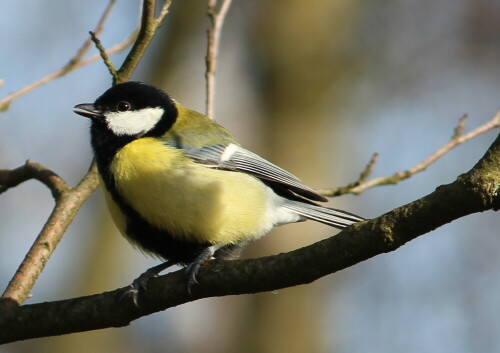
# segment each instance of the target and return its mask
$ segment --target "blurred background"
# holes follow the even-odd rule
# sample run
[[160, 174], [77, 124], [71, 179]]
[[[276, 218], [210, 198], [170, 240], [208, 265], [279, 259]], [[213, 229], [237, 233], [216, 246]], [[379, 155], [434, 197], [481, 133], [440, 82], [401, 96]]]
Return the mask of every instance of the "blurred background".
[[[413, 166], [448, 141], [460, 116], [467, 112], [469, 129], [488, 121], [500, 107], [500, 1], [496, 0], [372, 0], [264, 1], [234, 1], [223, 30], [218, 70], [215, 117], [249, 148], [295, 174], [314, 188], [344, 185], [356, 179], [374, 151], [381, 153], [373, 176], [387, 175]], [[389, 254], [382, 255], [309, 285], [267, 293], [200, 300], [134, 321], [129, 327], [26, 341], [0, 346], [0, 353], [36, 352], [350, 352], [500, 352], [499, 216], [492, 212], [465, 217], [422, 237]], [[15, 101], [0, 117], [0, 168], [15, 168], [29, 158], [50, 167], [74, 186], [84, 174], [91, 160], [87, 121], [71, 112], [75, 104], [92, 101], [112, 84], [109, 74], [100, 61], [44, 86]], [[2, 54], [0, 98], [61, 67], [73, 56], [97, 22], [107, 2], [90, 0], [84, 2], [60, 1], [2, 2], [0, 14], [0, 45]], [[126, 285], [156, 262], [135, 251], [117, 232], [108, 215], [99, 189], [85, 204], [42, 273], [27, 303], [56, 300], [102, 292]], [[175, 1], [164, 24], [133, 78], [159, 85], [186, 106], [204, 112], [204, 60], [208, 22], [205, 0]], [[377, 187], [360, 195], [333, 199], [331, 205], [371, 218], [425, 195], [470, 169], [499, 133], [495, 130], [455, 149], [424, 172], [396, 186]], [[0, 195], [0, 287], [5, 287], [51, 211], [54, 202], [48, 190], [38, 182], [31, 181]], [[247, 248], [243, 256], [252, 257], [288, 251], [335, 234], [333, 228], [308, 222], [282, 227]], [[125, 39], [136, 26], [141, 1], [137, 1], [118, 1], [100, 37], [103, 45], [109, 47]], [[122, 63], [125, 53], [111, 56], [116, 66]]]

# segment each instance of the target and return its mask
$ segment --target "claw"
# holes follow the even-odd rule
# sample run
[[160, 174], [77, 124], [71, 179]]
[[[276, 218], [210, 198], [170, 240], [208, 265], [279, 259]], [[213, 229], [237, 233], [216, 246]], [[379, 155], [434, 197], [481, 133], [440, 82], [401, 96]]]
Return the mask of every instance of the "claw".
[[[196, 278], [196, 276], [202, 264], [203, 263], [196, 263], [192, 262], [186, 269], [186, 271], [188, 279], [188, 284], [187, 282], [188, 290], [189, 294], [191, 294], [191, 289], [193, 285], [198, 284], [198, 282]], [[206, 260], [202, 262], [204, 263]]]
[[167, 260], [166, 262], [148, 269], [138, 277], [129, 285], [130, 289], [123, 295], [131, 295], [134, 303], [136, 307], [139, 307], [138, 302], [139, 293], [142, 291], [146, 291], [148, 283], [151, 278], [158, 277], [159, 273], [169, 267], [173, 265], [173, 263]]
[[139, 307], [138, 300], [138, 296], [139, 290], [133, 285], [135, 284], [130, 284], [128, 290], [126, 290], [120, 298], [120, 300], [122, 300], [126, 297], [131, 296], [134, 304], [138, 309]]
[[205, 262], [211, 258], [217, 248], [216, 246], [211, 246], [206, 248], [188, 265], [186, 269], [186, 273], [188, 278], [187, 285], [188, 292], [190, 295], [192, 294], [191, 289], [195, 284], [198, 284], [196, 277], [201, 267]]
[[143, 273], [132, 282], [131, 287], [135, 289], [137, 291], [143, 290], [147, 290], [147, 285], [149, 280], [152, 278], [158, 277], [158, 275], [159, 271], [155, 271], [157, 270], [151, 271], [156, 268], [154, 267], [149, 269]]

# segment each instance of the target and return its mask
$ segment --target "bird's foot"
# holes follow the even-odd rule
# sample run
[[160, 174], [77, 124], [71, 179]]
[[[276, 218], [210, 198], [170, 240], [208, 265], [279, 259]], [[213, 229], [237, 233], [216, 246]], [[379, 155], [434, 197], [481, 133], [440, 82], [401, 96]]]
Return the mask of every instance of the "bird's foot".
[[217, 248], [216, 246], [211, 246], [206, 248], [188, 265], [186, 269], [186, 273], [188, 278], [187, 285], [188, 292], [191, 296], [191, 288], [196, 284], [198, 284], [196, 277], [202, 265], [208, 260], [212, 257]]
[[146, 291], [148, 283], [151, 278], [158, 277], [159, 273], [173, 265], [173, 262], [167, 261], [163, 263], [148, 269], [138, 277], [129, 285], [130, 289], [128, 290], [126, 294], [131, 295], [134, 303], [138, 308], [138, 297], [140, 291]]

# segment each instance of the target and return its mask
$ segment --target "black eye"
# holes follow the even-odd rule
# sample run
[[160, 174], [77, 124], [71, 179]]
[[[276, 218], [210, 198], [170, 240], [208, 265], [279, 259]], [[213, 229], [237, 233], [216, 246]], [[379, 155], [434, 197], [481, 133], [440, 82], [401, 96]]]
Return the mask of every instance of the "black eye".
[[123, 112], [127, 111], [131, 109], [131, 104], [125, 101], [121, 101], [123, 102], [118, 103], [116, 108], [118, 112]]

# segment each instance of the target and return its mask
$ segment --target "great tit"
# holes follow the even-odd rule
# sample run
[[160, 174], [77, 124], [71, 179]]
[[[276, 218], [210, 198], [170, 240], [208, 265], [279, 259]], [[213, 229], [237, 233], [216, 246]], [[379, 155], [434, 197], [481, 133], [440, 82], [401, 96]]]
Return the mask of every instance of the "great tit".
[[103, 192], [112, 218], [123, 235], [134, 245], [166, 262], [145, 272], [146, 279], [174, 264], [187, 266], [188, 289], [196, 282], [196, 275], [201, 265], [213, 256], [217, 259], [229, 259], [237, 257], [241, 248], [247, 241], [260, 238], [276, 226], [311, 219], [340, 229], [365, 219], [351, 213], [321, 206], [315, 202], [328, 200], [303, 183], [297, 177], [242, 147], [228, 131], [206, 116], [182, 106], [159, 88], [140, 82], [126, 82], [110, 88], [92, 104], [79, 104], [74, 107], [74, 112], [91, 119], [91, 140]]

